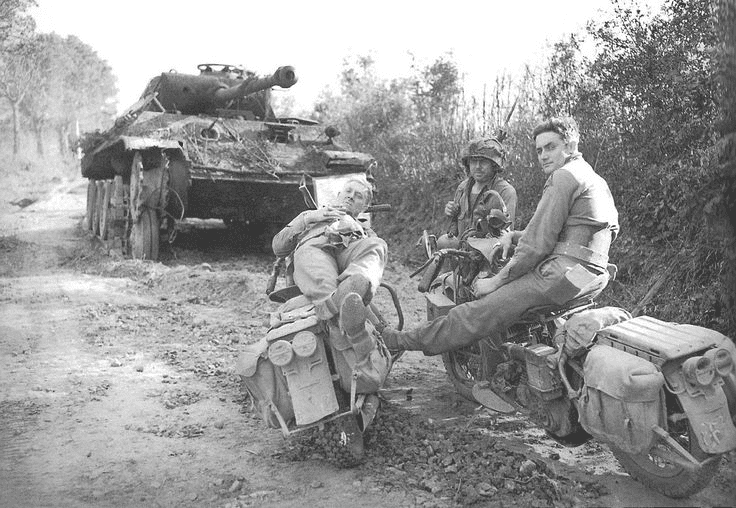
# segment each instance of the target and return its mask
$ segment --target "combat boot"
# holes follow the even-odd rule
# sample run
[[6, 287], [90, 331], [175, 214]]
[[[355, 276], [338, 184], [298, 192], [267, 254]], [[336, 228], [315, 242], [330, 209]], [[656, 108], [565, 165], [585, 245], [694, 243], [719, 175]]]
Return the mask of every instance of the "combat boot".
[[344, 299], [340, 308], [339, 319], [340, 329], [350, 342], [356, 355], [356, 360], [359, 362], [367, 358], [375, 346], [375, 340], [366, 328], [367, 309], [361, 297], [358, 293], [350, 293]]
[[383, 327], [379, 332], [384, 343], [386, 347], [392, 354], [400, 352], [404, 350], [399, 344], [398, 337], [400, 332], [390, 327]]
[[315, 305], [316, 315], [322, 319], [329, 319], [338, 314], [344, 300], [349, 294], [354, 293], [359, 295], [364, 305], [368, 305], [372, 299], [371, 284], [369, 280], [364, 276], [360, 274], [355, 274], [348, 277], [340, 283], [335, 291], [326, 299]]

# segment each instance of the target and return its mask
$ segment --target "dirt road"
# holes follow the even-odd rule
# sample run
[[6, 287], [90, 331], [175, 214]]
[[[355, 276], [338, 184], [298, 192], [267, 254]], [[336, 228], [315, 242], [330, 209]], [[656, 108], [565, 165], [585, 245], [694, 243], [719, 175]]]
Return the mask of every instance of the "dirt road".
[[[59, 186], [54, 193], [26, 208], [2, 214], [0, 227], [0, 506], [162, 506], [166, 507], [307, 506], [727, 506], [736, 503], [736, 467], [731, 454], [710, 486], [695, 498], [679, 502], [651, 492], [625, 475], [605, 447], [592, 442], [576, 448], [563, 448], [522, 417], [501, 418], [456, 396], [437, 359], [409, 353], [395, 366], [383, 396], [386, 402], [368, 439], [369, 461], [357, 468], [340, 471], [302, 443], [285, 442], [278, 431], [265, 428], [241, 392], [232, 369], [241, 346], [259, 339], [272, 306], [263, 295], [271, 257], [245, 250], [220, 229], [197, 229], [182, 235], [160, 263], [126, 260], [108, 253], [79, 229], [85, 207], [85, 183], [80, 181]], [[385, 278], [400, 289], [409, 327], [423, 318], [423, 305], [405, 268], [392, 267]], [[519, 464], [532, 460], [531, 472], [519, 475]]]

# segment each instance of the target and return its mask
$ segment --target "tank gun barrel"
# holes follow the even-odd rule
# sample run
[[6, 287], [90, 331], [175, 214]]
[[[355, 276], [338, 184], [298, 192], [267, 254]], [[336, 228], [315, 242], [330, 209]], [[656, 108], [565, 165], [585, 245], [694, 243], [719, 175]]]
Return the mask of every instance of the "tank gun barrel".
[[253, 78], [245, 80], [244, 82], [229, 88], [223, 88], [217, 89], [214, 93], [214, 98], [215, 102], [221, 104], [231, 100], [241, 98], [254, 93], [276, 86], [284, 88], [288, 88], [294, 85], [298, 80], [293, 66], [282, 66], [277, 69], [272, 76], [260, 78]]

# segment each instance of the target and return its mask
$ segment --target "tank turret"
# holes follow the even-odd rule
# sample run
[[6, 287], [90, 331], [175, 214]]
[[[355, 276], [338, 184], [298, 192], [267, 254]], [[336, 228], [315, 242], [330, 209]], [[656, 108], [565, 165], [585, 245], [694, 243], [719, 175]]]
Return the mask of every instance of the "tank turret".
[[[158, 103], [167, 111], [191, 115], [214, 113], [218, 108], [239, 109], [237, 102], [242, 99], [275, 86], [288, 89], [298, 81], [294, 68], [290, 66], [284, 66], [278, 68], [272, 76], [258, 78], [254, 76], [233, 78], [229, 77], [223, 73], [213, 73], [205, 72], [199, 75], [190, 75], [173, 72], [163, 73], [151, 81], [144, 92], [143, 97], [156, 91]], [[236, 101], [235, 108], [231, 106]]]

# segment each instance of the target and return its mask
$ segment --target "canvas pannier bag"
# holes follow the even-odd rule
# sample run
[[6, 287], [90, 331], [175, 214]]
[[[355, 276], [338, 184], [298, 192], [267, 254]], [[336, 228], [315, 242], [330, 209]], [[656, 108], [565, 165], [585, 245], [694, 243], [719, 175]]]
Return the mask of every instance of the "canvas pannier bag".
[[[382, 387], [391, 367], [390, 354], [383, 344], [372, 337], [374, 346], [368, 354], [358, 355], [349, 340], [340, 331], [338, 326], [330, 326], [329, 342], [331, 347], [333, 357], [341, 388], [350, 394], [353, 374], [357, 373], [357, 384], [356, 393], [375, 393]], [[370, 323], [366, 323], [370, 332], [374, 329]]]
[[628, 453], [636, 454], [645, 452], [651, 447], [655, 435], [651, 429], [656, 425], [663, 426], [664, 410], [663, 387], [664, 377], [654, 364], [635, 356], [605, 345], [594, 345], [584, 361], [584, 372], [585, 382], [579, 402], [579, 416], [582, 427], [594, 437], [610, 443]]
[[268, 426], [276, 429], [281, 428], [278, 417], [274, 411], [274, 406], [287, 424], [294, 420], [294, 410], [288, 390], [286, 380], [280, 368], [272, 364], [266, 357], [268, 347], [268, 343], [265, 338], [254, 344], [248, 345], [238, 359], [236, 366], [236, 373], [240, 376], [242, 384], [250, 395], [256, 409]]

